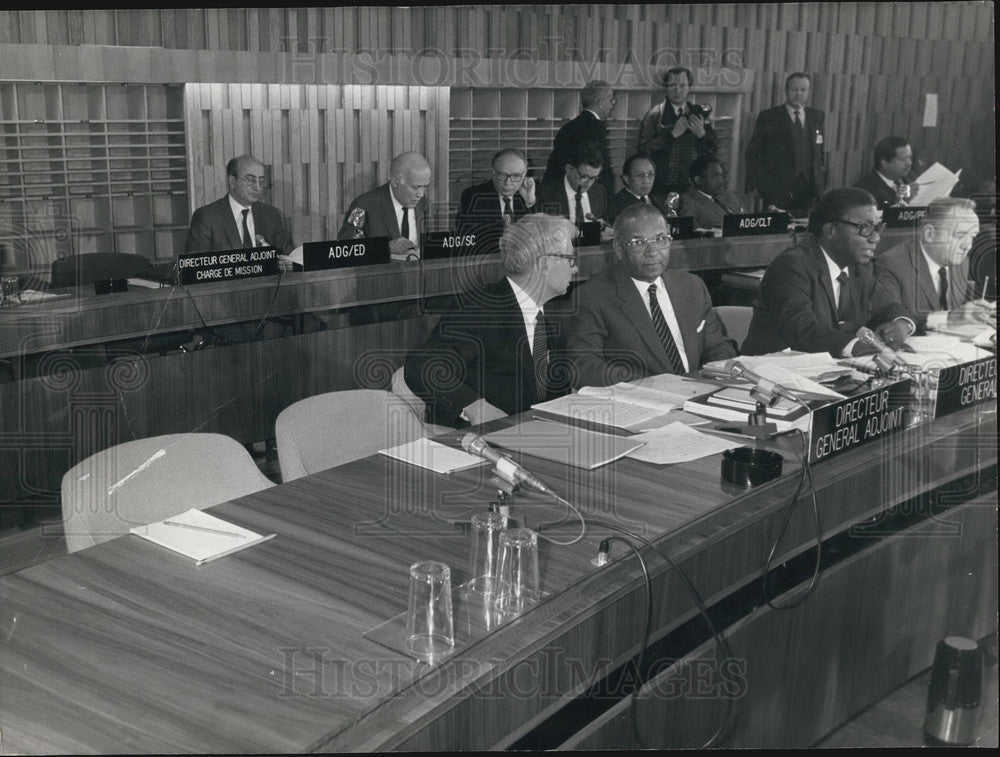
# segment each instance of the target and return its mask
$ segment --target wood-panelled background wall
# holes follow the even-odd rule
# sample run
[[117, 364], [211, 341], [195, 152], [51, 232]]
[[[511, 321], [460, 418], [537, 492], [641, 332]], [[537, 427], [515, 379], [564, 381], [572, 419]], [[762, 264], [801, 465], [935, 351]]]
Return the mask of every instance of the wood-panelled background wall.
[[[698, 69], [697, 86], [739, 89], [752, 84], [742, 101], [737, 142], [746, 145], [757, 112], [781, 101], [784, 77], [800, 69], [813, 75], [812, 104], [827, 112], [827, 144], [831, 186], [853, 183], [870, 166], [873, 144], [890, 133], [906, 134], [925, 163], [937, 160], [952, 168], [995, 163], [993, 2], [955, 2], [433, 6], [389, 7], [0, 11], [0, 79], [29, 81], [274, 84], [315, 85], [317, 96], [348, 97], [349, 84], [412, 100], [418, 90], [446, 109], [447, 99], [429, 93], [437, 89], [575, 89], [592, 77], [605, 77], [623, 89], [656, 88], [654, 74], [677, 62]], [[372, 138], [376, 154], [341, 158], [309, 171], [308, 186], [287, 190], [308, 192], [322, 215], [323, 185], [355, 167], [359, 172], [341, 190], [347, 195], [384, 179], [387, 143]], [[413, 144], [440, 148], [449, 124], [445, 112], [379, 98], [368, 94], [373, 112], [399, 111], [426, 114]], [[937, 126], [922, 126], [925, 93], [939, 95]], [[297, 183], [311, 153], [284, 156], [294, 168], [288, 180]], [[327, 131], [327, 154], [347, 149], [333, 127]], [[213, 155], [213, 166], [190, 166], [196, 185], [203, 170], [217, 177], [220, 156]], [[315, 221], [301, 218], [294, 232], [299, 241]], [[742, 165], [732, 166], [737, 186], [743, 187]], [[435, 188], [446, 178], [439, 170]]]

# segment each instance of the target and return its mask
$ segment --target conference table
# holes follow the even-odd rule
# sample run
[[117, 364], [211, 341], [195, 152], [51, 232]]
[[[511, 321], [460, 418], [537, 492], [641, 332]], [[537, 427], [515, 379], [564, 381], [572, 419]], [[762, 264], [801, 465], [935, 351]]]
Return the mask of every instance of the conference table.
[[[721, 731], [713, 746], [804, 748], [932, 663], [936, 641], [951, 634], [980, 639], [997, 628], [996, 401], [903, 429], [810, 466], [819, 524], [806, 494], [788, 511], [802, 473], [796, 436], [753, 442], [784, 456], [782, 476], [753, 488], [737, 488], [720, 479], [720, 455], [665, 467], [625, 458], [589, 471], [523, 455], [516, 459], [581, 511], [586, 529], [558, 502], [541, 494], [515, 492], [508, 502], [517, 525], [563, 524], [542, 529], [538, 545], [543, 598], [535, 608], [487, 631], [458, 619], [454, 654], [434, 666], [414, 661], [400, 647], [410, 564], [432, 558], [449, 564], [455, 585], [467, 579], [469, 519], [498, 499], [487, 465], [440, 476], [379, 454], [209, 508], [212, 515], [277, 538], [202, 565], [131, 534], [0, 578], [0, 747], [4, 753], [156, 753], [699, 747]], [[615, 540], [606, 566], [592, 564], [602, 537], [625, 537], [640, 551], [650, 576], [652, 632], [642, 668], [637, 670], [646, 614], [646, 582], [637, 556]], [[707, 629], [684, 577], [695, 587], [729, 647], [724, 655]], [[770, 565], [768, 597], [763, 597], [762, 571], [787, 513], [788, 522]], [[456, 618], [475, 618], [475, 603], [464, 605], [456, 590]], [[526, 420], [521, 415], [472, 430], [488, 431]], [[812, 582], [817, 540], [821, 543], [819, 575]], [[437, 438], [457, 447], [460, 431]], [[644, 684], [637, 697], [629, 696], [636, 679]]]

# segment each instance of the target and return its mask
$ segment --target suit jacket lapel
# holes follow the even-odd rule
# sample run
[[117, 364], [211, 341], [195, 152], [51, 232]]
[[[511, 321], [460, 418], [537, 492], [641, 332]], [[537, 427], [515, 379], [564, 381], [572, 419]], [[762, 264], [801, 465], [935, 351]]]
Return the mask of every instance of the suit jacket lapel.
[[229, 203], [228, 195], [220, 200], [219, 205], [219, 210], [221, 218], [221, 225], [225, 232], [226, 238], [232, 249], [239, 249], [243, 247], [242, 234], [231, 211], [231, 207]]
[[628, 321], [632, 323], [652, 354], [658, 361], [662, 370], [666, 370], [667, 362], [666, 351], [652, 323], [650, 315], [641, 296], [628, 273], [621, 265], [617, 264], [615, 275], [618, 302], [623, 314]]
[[382, 214], [387, 220], [390, 233], [390, 240], [396, 239], [400, 237], [401, 233], [398, 220], [397, 220], [395, 208], [391, 195], [390, 187], [386, 183], [384, 192], [381, 197], [382, 209]]
[[689, 366], [696, 366], [700, 364], [700, 348], [697, 332], [700, 321], [700, 314], [695, 312], [690, 308], [682, 308], [677, 305], [685, 300], [685, 293], [681, 285], [665, 272], [662, 277], [666, 291], [670, 300], [679, 328]]
[[912, 269], [917, 271], [917, 287], [921, 297], [926, 301], [918, 306], [918, 310], [924, 309], [937, 310], [939, 307], [938, 294], [935, 288], [931, 271], [917, 243], [910, 247]]
[[817, 242], [812, 242], [810, 250], [811, 255], [809, 259], [822, 287], [826, 294], [834, 321], [836, 323], [837, 308], [836, 299], [834, 295], [832, 280], [826, 261], [825, 254], [820, 246]]

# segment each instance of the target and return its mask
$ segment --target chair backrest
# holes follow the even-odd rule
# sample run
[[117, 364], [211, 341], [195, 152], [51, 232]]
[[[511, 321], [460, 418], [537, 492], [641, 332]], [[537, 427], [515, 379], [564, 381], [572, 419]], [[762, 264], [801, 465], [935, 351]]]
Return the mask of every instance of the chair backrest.
[[[426, 417], [426, 409], [425, 402], [413, 392], [405, 382], [404, 367], [400, 366], [394, 373], [391, 380], [391, 391], [408, 405], [417, 417], [423, 421]], [[432, 436], [453, 431], [453, 428], [425, 422], [425, 435]]]
[[331, 392], [303, 399], [284, 409], [275, 420], [275, 436], [282, 481], [285, 482], [374, 454], [382, 449], [411, 441], [427, 434], [424, 423], [414, 413], [408, 404], [389, 391], [360, 389]]
[[715, 306], [714, 311], [722, 322], [728, 336], [735, 340], [739, 349], [747, 335], [754, 308], [747, 306]]
[[127, 533], [131, 528], [173, 516], [192, 508], [201, 509], [258, 491], [274, 485], [260, 470], [244, 447], [229, 436], [211, 433], [189, 433], [157, 436], [120, 444], [86, 458], [63, 475], [61, 487], [63, 520], [68, 552], [73, 552]]
[[151, 278], [156, 275], [151, 261], [141, 255], [125, 253], [84, 253], [53, 261], [51, 271], [51, 280], [50, 284], [51, 288], [82, 286], [106, 279], [143, 278]]

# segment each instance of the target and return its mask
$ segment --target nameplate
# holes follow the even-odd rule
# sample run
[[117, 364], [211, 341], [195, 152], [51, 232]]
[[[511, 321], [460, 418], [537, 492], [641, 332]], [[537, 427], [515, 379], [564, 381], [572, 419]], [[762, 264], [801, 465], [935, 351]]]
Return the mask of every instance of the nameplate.
[[967, 407], [997, 399], [997, 359], [995, 355], [981, 359], [942, 369], [938, 374], [937, 388], [935, 392], [935, 404], [934, 417], [939, 418]]
[[[477, 251], [477, 233], [459, 234], [453, 231], [445, 231], [443, 232], [426, 232], [422, 238], [422, 258], [426, 260], [441, 259], [473, 254]], [[500, 234], [494, 233], [494, 241]]]
[[279, 274], [278, 249], [272, 246], [208, 252], [182, 254], [178, 256], [178, 268], [180, 283], [186, 285], [216, 281], [228, 281], [274, 275]]
[[791, 218], [788, 213], [766, 213], [764, 214], [728, 214], [724, 216], [722, 228], [724, 237], [778, 234], [787, 234]]
[[927, 206], [914, 206], [912, 207], [890, 207], [883, 210], [882, 218], [888, 228], [907, 228], [911, 227], [926, 214]]
[[908, 422], [911, 384], [911, 379], [904, 379], [824, 406], [813, 411], [810, 436], [809, 463], [823, 460], [906, 427]]
[[600, 223], [596, 221], [585, 222], [580, 225], [580, 235], [574, 239], [574, 246], [592, 246], [599, 245], [601, 241], [601, 227]]
[[307, 243], [303, 244], [303, 271], [310, 271], [334, 269], [386, 263], [390, 262], [389, 237], [368, 237]]
[[693, 216], [682, 216], [678, 217], [667, 217], [666, 219], [671, 236], [674, 240], [683, 239], [701, 238], [702, 234], [695, 230], [695, 220]]

